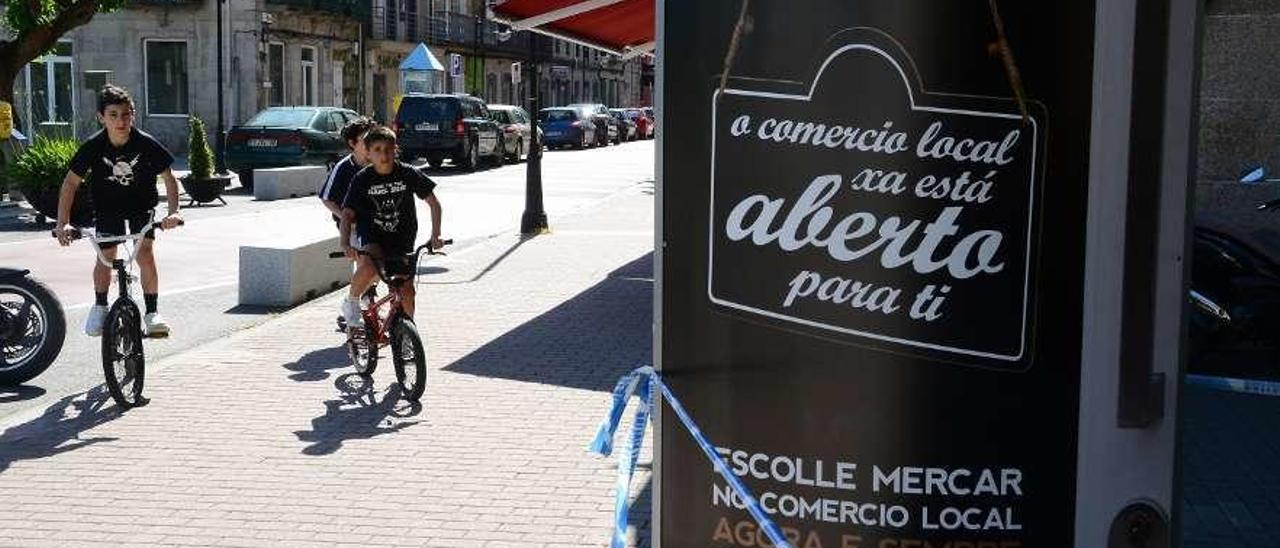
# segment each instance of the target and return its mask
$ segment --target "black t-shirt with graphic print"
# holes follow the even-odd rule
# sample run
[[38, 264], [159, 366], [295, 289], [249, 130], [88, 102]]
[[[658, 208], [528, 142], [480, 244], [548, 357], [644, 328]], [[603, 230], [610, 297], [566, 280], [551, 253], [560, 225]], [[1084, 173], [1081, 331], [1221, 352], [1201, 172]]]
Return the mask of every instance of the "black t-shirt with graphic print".
[[352, 182], [343, 207], [351, 208], [356, 214], [357, 231], [365, 244], [379, 244], [388, 255], [411, 252], [417, 236], [417, 222], [414, 195], [424, 199], [432, 193], [436, 184], [414, 167], [398, 161], [389, 175], [378, 174], [373, 166], [366, 167], [358, 173]]
[[128, 140], [122, 148], [112, 145], [105, 130], [99, 131], [80, 146], [70, 163], [70, 170], [88, 181], [96, 218], [119, 218], [144, 212], [154, 209], [158, 203], [156, 178], [171, 166], [174, 159], [167, 149], [150, 135], [133, 127]]

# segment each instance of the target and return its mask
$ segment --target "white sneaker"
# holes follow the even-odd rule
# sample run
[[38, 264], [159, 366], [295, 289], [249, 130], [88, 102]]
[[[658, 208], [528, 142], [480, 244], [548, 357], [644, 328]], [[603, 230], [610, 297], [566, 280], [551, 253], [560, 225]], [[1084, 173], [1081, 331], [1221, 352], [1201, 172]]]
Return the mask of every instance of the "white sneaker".
[[93, 337], [101, 336], [104, 323], [108, 308], [102, 305], [94, 305], [90, 310], [86, 319], [84, 327], [86, 335]]
[[363, 328], [364, 324], [360, 308], [360, 304], [358, 300], [353, 300], [349, 298], [343, 300], [341, 308], [341, 312], [348, 328]]
[[143, 324], [143, 335], [149, 337], [165, 337], [169, 335], [170, 328], [159, 313], [149, 313], [144, 315]]

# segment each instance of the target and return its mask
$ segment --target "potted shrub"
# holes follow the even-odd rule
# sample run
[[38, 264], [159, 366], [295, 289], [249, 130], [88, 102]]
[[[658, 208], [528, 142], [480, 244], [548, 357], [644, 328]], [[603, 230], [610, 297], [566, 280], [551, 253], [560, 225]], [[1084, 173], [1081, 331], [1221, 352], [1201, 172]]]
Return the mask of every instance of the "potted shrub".
[[208, 145], [204, 124], [199, 118], [192, 116], [189, 120], [189, 152], [190, 174], [181, 178], [184, 190], [190, 199], [189, 205], [211, 202], [216, 200], [226, 205], [225, 200], [221, 196], [230, 182], [231, 176], [222, 174], [215, 176], [213, 172], [213, 155]]
[[[50, 137], [39, 135], [13, 161], [5, 166], [5, 178], [9, 188], [18, 190], [36, 211], [47, 218], [56, 219], [60, 190], [69, 165], [79, 146], [75, 139], [64, 137]], [[93, 221], [91, 197], [87, 184], [81, 184], [72, 208], [71, 223], [76, 226], [89, 226]]]

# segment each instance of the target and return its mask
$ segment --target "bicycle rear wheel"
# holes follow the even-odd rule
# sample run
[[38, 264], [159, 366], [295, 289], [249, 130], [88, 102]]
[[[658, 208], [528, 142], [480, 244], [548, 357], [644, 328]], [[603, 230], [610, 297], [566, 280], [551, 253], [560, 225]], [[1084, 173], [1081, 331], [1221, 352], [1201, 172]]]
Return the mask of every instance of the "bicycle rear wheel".
[[102, 357], [107, 388], [118, 405], [125, 410], [146, 404], [147, 400], [142, 396], [145, 372], [145, 356], [142, 340], [140, 311], [134, 303], [127, 299], [120, 299], [113, 304], [105, 319], [102, 335]]
[[391, 329], [391, 345], [396, 376], [401, 388], [402, 394], [406, 399], [416, 402], [420, 399], [425, 389], [426, 368], [425, 363], [425, 348], [414, 322], [406, 316], [400, 315], [394, 319]]

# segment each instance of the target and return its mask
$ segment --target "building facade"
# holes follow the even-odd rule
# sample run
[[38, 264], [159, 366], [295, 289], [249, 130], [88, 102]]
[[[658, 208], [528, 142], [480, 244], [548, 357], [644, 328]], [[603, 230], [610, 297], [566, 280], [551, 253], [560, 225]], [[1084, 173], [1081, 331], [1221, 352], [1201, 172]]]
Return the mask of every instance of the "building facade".
[[[96, 91], [106, 82], [126, 87], [133, 94], [137, 107], [136, 126], [158, 137], [170, 150], [185, 152], [188, 128], [187, 116], [194, 115], [204, 119], [211, 132], [218, 113], [216, 75], [217, 46], [215, 0], [140, 0], [117, 12], [97, 15], [92, 22], [63, 36], [54, 52], [28, 63], [15, 84], [15, 107], [21, 119], [21, 131], [27, 134], [68, 135], [82, 140], [98, 130], [96, 118]], [[257, 11], [254, 0], [227, 0], [224, 27], [228, 58], [235, 39], [254, 28]], [[255, 79], [252, 64], [227, 64], [226, 81]], [[228, 123], [252, 114], [255, 105], [226, 102], [224, 116]], [[228, 88], [228, 98], [235, 94]]]
[[[386, 122], [393, 118], [399, 97], [408, 91], [399, 65], [420, 42], [446, 67], [439, 77], [438, 91], [476, 95], [491, 103], [527, 105], [528, 59], [537, 57], [542, 107], [581, 102], [600, 102], [613, 106], [650, 105], [652, 94], [652, 59], [625, 59], [577, 44], [527, 32], [511, 33], [506, 26], [490, 20], [483, 0], [226, 0], [224, 8], [224, 100], [221, 108], [226, 128], [245, 122], [264, 107], [301, 105], [344, 106]], [[212, 134], [218, 114], [216, 0], [134, 0], [124, 10], [96, 16], [91, 22], [65, 35], [53, 53], [29, 63], [15, 86], [15, 106], [23, 134], [65, 134], [82, 140], [97, 131], [95, 91], [108, 82], [126, 87], [134, 94], [138, 109], [136, 123], [178, 154], [187, 153], [187, 116], [199, 116]]]

